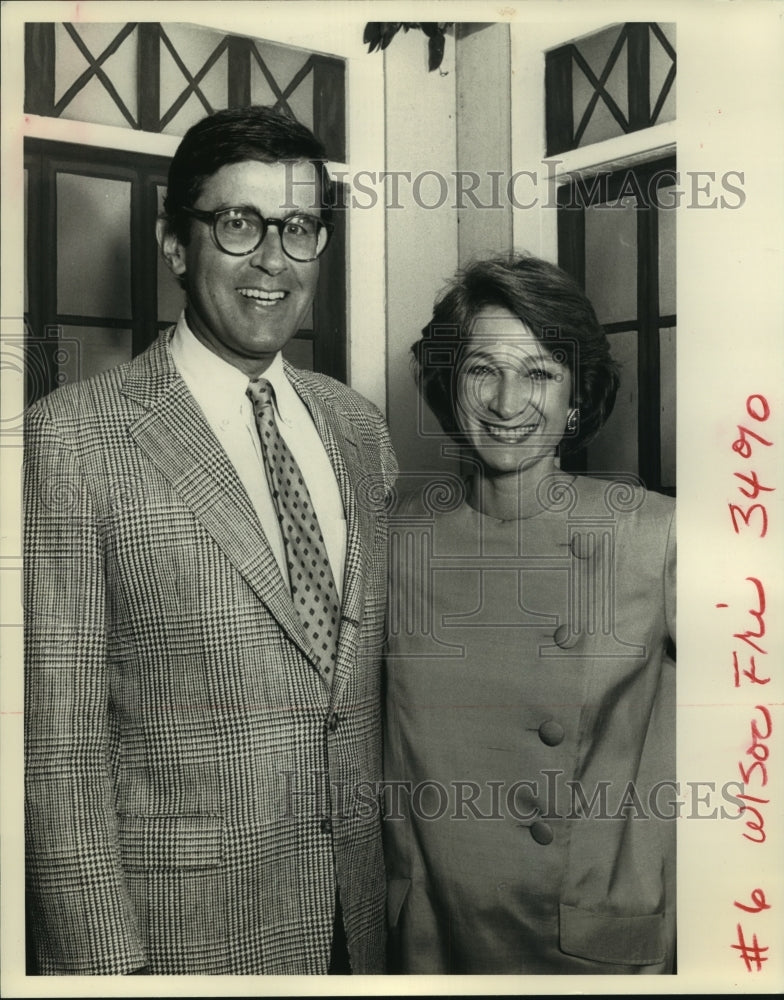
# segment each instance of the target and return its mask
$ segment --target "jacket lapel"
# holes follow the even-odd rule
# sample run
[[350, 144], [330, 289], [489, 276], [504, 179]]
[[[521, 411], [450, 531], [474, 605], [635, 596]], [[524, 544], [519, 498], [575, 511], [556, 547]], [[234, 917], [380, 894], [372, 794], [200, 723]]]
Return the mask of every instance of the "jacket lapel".
[[168, 349], [168, 334], [163, 334], [149, 350], [136, 359], [123, 386], [123, 393], [142, 405], [146, 412], [129, 426], [130, 435], [170, 483], [281, 626], [309, 659], [313, 658], [309, 641], [295, 610], [289, 592], [248, 495], [231, 463], [178, 372]]

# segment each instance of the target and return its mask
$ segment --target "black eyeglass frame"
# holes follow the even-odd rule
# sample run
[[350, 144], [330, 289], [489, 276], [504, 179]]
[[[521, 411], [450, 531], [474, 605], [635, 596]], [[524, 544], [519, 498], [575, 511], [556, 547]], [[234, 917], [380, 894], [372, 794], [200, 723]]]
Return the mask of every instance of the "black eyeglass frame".
[[[230, 251], [223, 246], [218, 238], [216, 230], [219, 217], [228, 213], [249, 210], [246, 206], [232, 206], [216, 211], [209, 211], [183, 206], [181, 211], [211, 226], [213, 240], [220, 251], [228, 255], [238, 257], [247, 256], [259, 249], [265, 238], [270, 226], [277, 227], [281, 242], [281, 248], [286, 256], [299, 263], [314, 262], [327, 250], [334, 227], [333, 223], [312, 215], [308, 212], [296, 211], [281, 219], [267, 218], [254, 209], [249, 209], [258, 216], [262, 225], [261, 235], [255, 246], [246, 251]], [[282, 227], [292, 219], [299, 218], [303, 216], [313, 220], [326, 231], [326, 239], [322, 248], [315, 256], [306, 258], [294, 257], [284, 246]]]

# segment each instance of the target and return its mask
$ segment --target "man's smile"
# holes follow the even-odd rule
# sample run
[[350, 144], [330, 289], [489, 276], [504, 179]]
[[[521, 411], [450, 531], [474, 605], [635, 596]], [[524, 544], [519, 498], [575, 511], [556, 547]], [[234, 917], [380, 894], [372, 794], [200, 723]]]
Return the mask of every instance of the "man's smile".
[[279, 290], [269, 291], [261, 289], [248, 287], [241, 287], [236, 290], [244, 297], [266, 305], [275, 305], [286, 297], [290, 294], [284, 290]]

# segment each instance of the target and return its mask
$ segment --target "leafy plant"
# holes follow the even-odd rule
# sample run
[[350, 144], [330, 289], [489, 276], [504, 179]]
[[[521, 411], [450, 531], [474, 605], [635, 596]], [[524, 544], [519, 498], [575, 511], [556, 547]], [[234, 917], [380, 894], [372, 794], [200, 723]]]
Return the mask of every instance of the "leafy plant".
[[455, 22], [368, 22], [365, 27], [363, 38], [363, 42], [368, 45], [368, 52], [383, 51], [402, 28], [405, 33], [414, 28], [422, 30], [428, 40], [428, 64], [429, 72], [439, 68], [442, 62], [444, 53], [446, 30]]

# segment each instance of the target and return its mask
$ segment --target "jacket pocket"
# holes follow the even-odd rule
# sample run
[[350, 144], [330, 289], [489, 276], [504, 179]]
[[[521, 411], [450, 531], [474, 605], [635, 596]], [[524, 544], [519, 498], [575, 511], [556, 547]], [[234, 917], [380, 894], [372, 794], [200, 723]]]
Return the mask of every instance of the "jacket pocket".
[[625, 965], [650, 965], [664, 962], [666, 950], [664, 913], [629, 915], [625, 916], [600, 913], [560, 904], [560, 948], [567, 954], [603, 963]]
[[390, 928], [394, 929], [397, 925], [402, 908], [409, 891], [411, 884], [411, 880], [406, 878], [388, 879], [387, 886], [387, 920]]
[[225, 831], [223, 818], [215, 815], [159, 815], [119, 814], [118, 819], [118, 836], [123, 867], [128, 870], [164, 871], [171, 870], [216, 868], [223, 864], [225, 856]]

